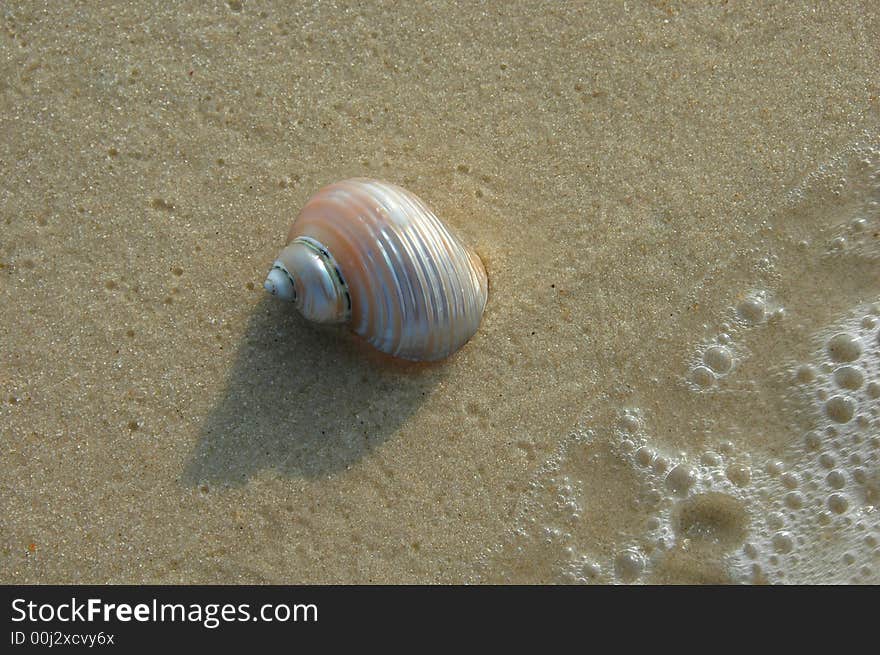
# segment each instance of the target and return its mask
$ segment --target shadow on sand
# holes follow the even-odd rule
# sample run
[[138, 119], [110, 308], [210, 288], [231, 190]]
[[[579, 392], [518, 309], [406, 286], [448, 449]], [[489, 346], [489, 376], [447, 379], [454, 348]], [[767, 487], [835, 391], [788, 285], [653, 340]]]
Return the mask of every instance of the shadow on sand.
[[389, 358], [354, 340], [345, 330], [313, 326], [300, 317], [292, 306], [267, 297], [255, 307], [229, 378], [225, 394], [206, 419], [198, 444], [182, 477], [184, 484], [215, 483], [233, 485], [244, 484], [251, 475], [268, 468], [286, 476], [316, 478], [345, 469], [384, 441], [417, 409], [443, 375], [444, 365], [410, 364]]

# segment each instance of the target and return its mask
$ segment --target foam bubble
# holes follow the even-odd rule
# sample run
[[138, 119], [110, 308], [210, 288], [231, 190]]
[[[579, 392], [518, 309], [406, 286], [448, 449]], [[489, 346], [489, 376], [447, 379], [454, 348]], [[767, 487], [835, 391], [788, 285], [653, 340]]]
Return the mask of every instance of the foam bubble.
[[848, 510], [849, 502], [844, 494], [839, 493], [835, 493], [828, 496], [827, 503], [829, 509], [836, 514], [842, 514]]
[[599, 578], [601, 574], [601, 567], [597, 563], [593, 562], [584, 562], [581, 567], [581, 573], [584, 578], [588, 580], [594, 580]]
[[743, 543], [748, 533], [749, 517], [744, 505], [740, 500], [728, 494], [717, 492], [708, 492], [693, 496], [678, 503], [672, 512], [672, 522], [675, 533], [681, 538], [686, 538], [693, 543], [717, 546], [724, 551], [728, 551]]
[[795, 380], [801, 384], [807, 384], [813, 382], [816, 378], [816, 371], [811, 365], [803, 365], [798, 367], [795, 373]]
[[726, 374], [732, 367], [733, 359], [729, 349], [722, 345], [708, 347], [703, 356], [703, 360], [706, 366], [714, 372], [718, 374]]
[[640, 429], [640, 422], [638, 417], [629, 413], [625, 413], [620, 419], [619, 424], [620, 428], [625, 432], [629, 434], [635, 434]]
[[836, 334], [830, 338], [827, 344], [827, 351], [833, 362], [851, 362], [857, 360], [861, 353], [861, 346], [858, 338], [846, 332]]
[[655, 473], [661, 474], [669, 468], [669, 461], [666, 457], [662, 456], [658, 456], [654, 459], [652, 467]]
[[749, 467], [738, 464], [730, 464], [725, 471], [727, 479], [737, 487], [744, 487], [748, 485], [751, 480], [751, 472]]
[[775, 552], [783, 554], [791, 552], [794, 546], [794, 543], [790, 534], [785, 531], [781, 531], [774, 534], [772, 538], [772, 542]]
[[834, 489], [842, 489], [845, 484], [845, 478], [843, 474], [840, 470], [835, 469], [828, 473], [825, 479], [828, 486]]
[[788, 489], [793, 489], [797, 488], [800, 482], [799, 476], [794, 472], [789, 471], [785, 473], [781, 476], [781, 481], [783, 485]]
[[645, 558], [640, 552], [634, 549], [627, 549], [619, 552], [615, 559], [615, 571], [621, 580], [628, 583], [633, 582], [640, 576], [645, 567]]
[[786, 494], [784, 498], [785, 505], [789, 508], [795, 510], [803, 508], [805, 503], [805, 499], [803, 494], [797, 491], [793, 491]]
[[848, 423], [852, 418], [857, 404], [849, 397], [841, 395], [837, 395], [830, 398], [825, 405], [826, 414], [834, 421], [838, 423]]
[[762, 298], [756, 297], [749, 297], [739, 303], [737, 307], [737, 316], [748, 323], [755, 324], [759, 323], [764, 320], [766, 309], [766, 305]]
[[654, 452], [650, 448], [644, 447], [640, 447], [635, 453], [635, 458], [637, 463], [645, 467], [649, 466], [652, 462], [655, 456]]
[[767, 515], [766, 520], [767, 526], [772, 530], [777, 530], [781, 529], [784, 525], [784, 518], [782, 514], [777, 512], [772, 512]]
[[705, 388], [711, 387], [715, 381], [715, 376], [712, 370], [706, 366], [696, 366], [691, 373], [691, 379], [698, 387]]
[[695, 481], [694, 475], [691, 469], [686, 464], [679, 464], [670, 470], [666, 477], [666, 485], [669, 490], [676, 494], [683, 495], [691, 488]]
[[864, 375], [860, 369], [850, 365], [841, 366], [834, 370], [834, 379], [836, 384], [841, 388], [849, 390], [858, 390], [862, 385], [864, 381]]

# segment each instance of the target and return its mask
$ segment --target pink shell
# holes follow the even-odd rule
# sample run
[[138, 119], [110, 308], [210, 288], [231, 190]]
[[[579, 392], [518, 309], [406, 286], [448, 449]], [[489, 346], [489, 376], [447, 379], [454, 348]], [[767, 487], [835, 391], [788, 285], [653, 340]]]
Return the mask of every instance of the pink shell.
[[[288, 243], [304, 238], [310, 243], [316, 242], [325, 249], [341, 275], [350, 298], [350, 325], [353, 330], [378, 349], [394, 356], [412, 360], [439, 360], [458, 350], [477, 331], [487, 299], [488, 281], [484, 266], [476, 253], [466, 245], [417, 197], [399, 186], [375, 180], [359, 178], [342, 181], [320, 189], [304, 206], [289, 230]], [[291, 269], [288, 273], [295, 279], [298, 273]]]

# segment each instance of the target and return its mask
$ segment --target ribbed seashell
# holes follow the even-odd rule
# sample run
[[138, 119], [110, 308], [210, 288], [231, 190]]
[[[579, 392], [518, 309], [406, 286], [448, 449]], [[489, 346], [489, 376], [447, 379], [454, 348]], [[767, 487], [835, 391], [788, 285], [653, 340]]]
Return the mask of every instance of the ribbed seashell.
[[324, 187], [308, 200], [288, 232], [288, 244], [276, 259], [264, 285], [271, 294], [293, 302], [306, 319], [324, 323], [348, 322], [352, 330], [381, 351], [403, 359], [429, 361], [445, 358], [461, 347], [477, 331], [487, 299], [488, 285], [486, 272], [478, 255], [447, 228], [419, 198], [397, 185], [359, 177]]

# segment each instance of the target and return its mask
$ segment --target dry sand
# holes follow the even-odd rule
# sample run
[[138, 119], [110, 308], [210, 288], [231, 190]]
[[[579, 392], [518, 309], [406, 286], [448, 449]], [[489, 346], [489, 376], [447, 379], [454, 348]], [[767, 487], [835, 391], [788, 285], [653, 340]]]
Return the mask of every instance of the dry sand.
[[[880, 488], [880, 305], [880, 7], [875, 3], [653, 2], [321, 3], [305, 6], [248, 0], [226, 4], [9, 2], [0, 4], [0, 582], [233, 583], [358, 582], [878, 582]], [[337, 331], [315, 328], [263, 292], [261, 283], [299, 207], [320, 186], [350, 176], [376, 176], [408, 187], [477, 247], [487, 265], [492, 290], [482, 328], [458, 354], [438, 366], [390, 365]], [[830, 349], [829, 337], [841, 331], [851, 339]]]

